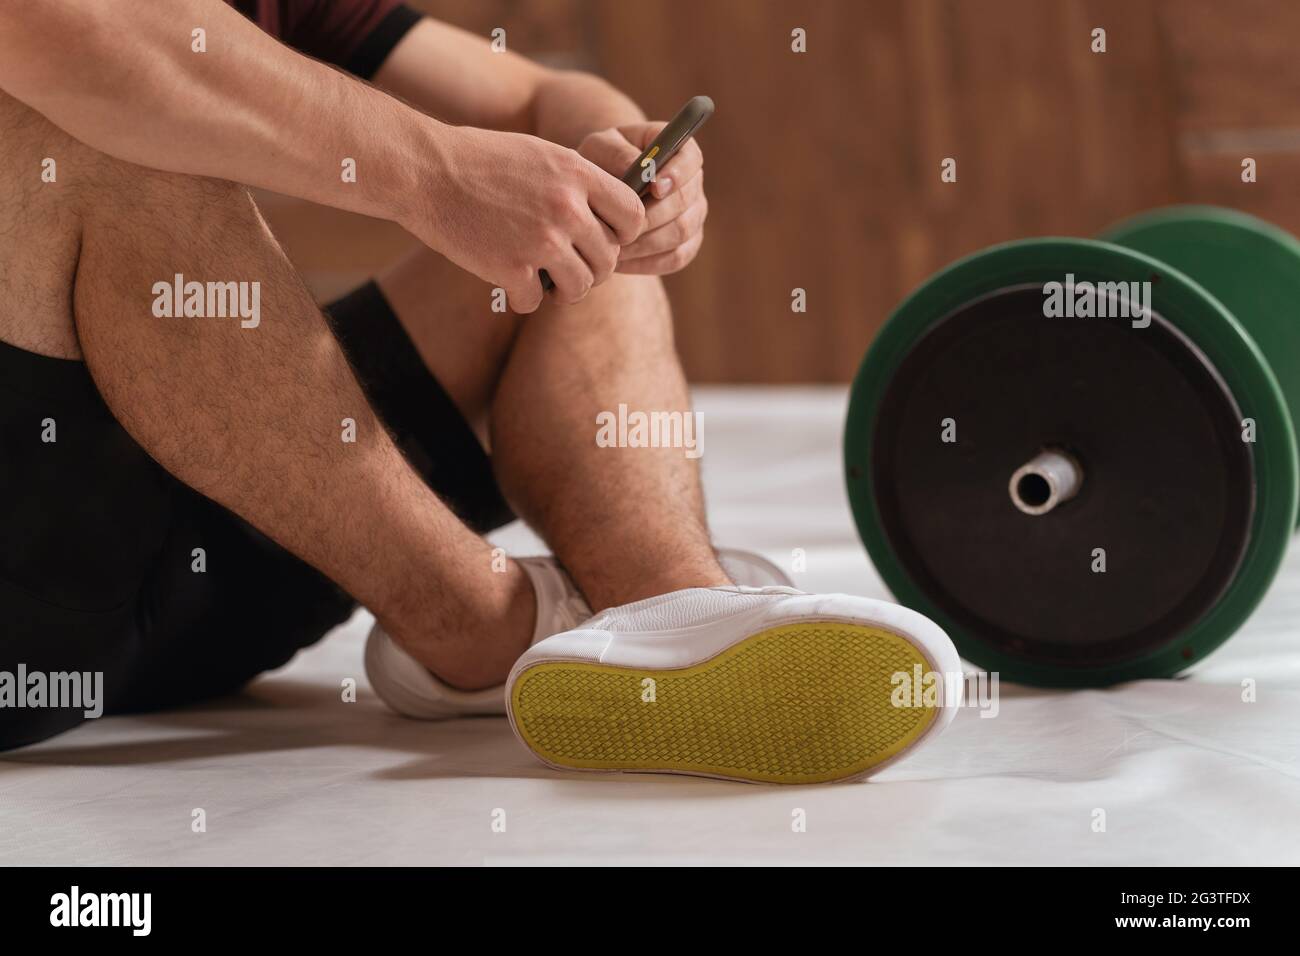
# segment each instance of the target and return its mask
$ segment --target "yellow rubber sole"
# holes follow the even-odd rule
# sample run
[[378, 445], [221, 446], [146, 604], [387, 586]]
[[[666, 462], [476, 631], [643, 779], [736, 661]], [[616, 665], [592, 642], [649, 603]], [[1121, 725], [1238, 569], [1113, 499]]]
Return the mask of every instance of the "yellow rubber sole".
[[930, 665], [915, 644], [881, 628], [816, 620], [781, 626], [753, 634], [710, 660], [678, 670], [638, 670], [585, 662], [545, 662], [524, 670], [512, 687], [511, 704], [516, 729], [528, 746], [548, 764], [574, 769], [697, 773], [766, 783], [811, 784], [857, 776], [902, 752], [924, 733], [938, 714], [934, 707], [896, 705], [897, 675], [929, 671]]

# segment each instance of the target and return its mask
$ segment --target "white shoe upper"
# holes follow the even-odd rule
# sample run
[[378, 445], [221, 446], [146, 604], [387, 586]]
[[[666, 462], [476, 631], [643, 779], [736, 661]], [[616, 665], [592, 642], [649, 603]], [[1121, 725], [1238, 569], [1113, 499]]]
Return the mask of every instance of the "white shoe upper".
[[[689, 588], [603, 611], [575, 628], [538, 641], [517, 661], [507, 681], [508, 688], [526, 668], [548, 661], [584, 661], [618, 667], [658, 670], [686, 668], [711, 658], [749, 636], [773, 627], [805, 621], [836, 621], [877, 627], [907, 637], [924, 653], [943, 686], [961, 680], [961, 661], [946, 632], [922, 614], [893, 603], [844, 594], [809, 594], [784, 586], [748, 587]], [[944, 725], [954, 711], [946, 708]]]
[[[432, 720], [475, 715], [503, 715], [506, 711], [504, 688], [500, 686], [474, 691], [461, 691], [448, 686], [397, 645], [376, 622], [368, 639], [364, 657], [367, 675], [373, 688], [392, 709], [409, 717]], [[593, 616], [577, 587], [552, 556], [541, 556], [516, 559], [531, 580], [537, 599], [537, 620], [530, 651], [554, 635], [572, 631]], [[751, 589], [778, 586], [787, 591], [790, 580], [776, 565], [756, 554], [735, 549], [718, 549], [719, 562], [732, 580]], [[662, 600], [661, 596], [613, 610], [623, 610]], [[596, 620], [606, 619], [612, 611], [605, 611]], [[693, 589], [708, 593], [714, 589]]]

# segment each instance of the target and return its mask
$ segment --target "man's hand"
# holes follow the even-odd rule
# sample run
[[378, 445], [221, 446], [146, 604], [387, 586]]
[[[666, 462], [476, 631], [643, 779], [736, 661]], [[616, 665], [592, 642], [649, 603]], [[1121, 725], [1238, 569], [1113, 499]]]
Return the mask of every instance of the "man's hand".
[[641, 234], [646, 212], [635, 192], [572, 150], [529, 135], [459, 127], [443, 129], [439, 160], [425, 193], [403, 217], [403, 224], [428, 245], [480, 278], [505, 289], [512, 311], [529, 314], [543, 301], [539, 270], [545, 269], [553, 280], [559, 302], [577, 303], [595, 286], [609, 278], [619, 261], [619, 252]]
[[[689, 139], [664, 167], [655, 171], [655, 179], [647, 196], [646, 221], [641, 236], [621, 249], [617, 270], [622, 273], [664, 275], [678, 271], [691, 262], [700, 248], [708, 206], [703, 187], [703, 154], [695, 139]], [[648, 122], [622, 126], [588, 135], [579, 148], [580, 154], [614, 176], [621, 177], [666, 124], [662, 122]]]

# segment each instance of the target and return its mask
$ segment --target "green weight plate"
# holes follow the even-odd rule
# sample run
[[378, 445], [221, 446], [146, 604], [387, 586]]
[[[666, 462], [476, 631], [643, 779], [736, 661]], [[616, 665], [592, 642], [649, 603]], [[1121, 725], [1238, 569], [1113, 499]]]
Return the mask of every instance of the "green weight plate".
[[[1296, 438], [1283, 394], [1257, 344], [1217, 299], [1183, 273], [1137, 251], [1101, 241], [1040, 238], [987, 249], [947, 267], [908, 297], [889, 319], [866, 356], [851, 390], [845, 437], [845, 465], [850, 500], [858, 530], [878, 570], [899, 601], [930, 616], [948, 631], [964, 658], [1016, 682], [1050, 686], [1099, 686], [1130, 679], [1170, 676], [1202, 658], [1229, 637], [1251, 613], [1275, 576], [1296, 519], [1298, 478]], [[875, 473], [887, 456], [873, 455], [873, 443], [896, 432], [897, 390], [922, 351], [934, 356], [936, 336], [960, 319], [978, 336], [981, 321], [1006, 321], [1001, 303], [1010, 308], [1025, 289], [1061, 281], [1069, 273], [1079, 282], [1151, 282], [1152, 305], [1163, 340], [1186, 342], [1183, 351], [1196, 359], [1202, 380], [1216, 382], [1220, 394], [1204, 407], [1229, 410], [1256, 421], [1256, 442], [1245, 452], [1239, 444], [1233, 454], [1249, 462], [1249, 483], [1236, 514], [1241, 518], [1240, 547], [1223, 570], [1215, 597], [1159, 640], [1135, 642], [1128, 650], [1091, 660], [1076, 646], [1051, 647], [1054, 636], [1024, 632], [1022, 643], [986, 626], [990, 616], [970, 612], [980, 595], [957, 607], [929, 566], [943, 563], [932, 549], [928, 558], [900, 536], [887, 479]], [[954, 544], [980, 533], [991, 522], [1017, 521], [1003, 482], [971, 489], [957, 479], [973, 458], [990, 454], [977, 440], [962, 446], [960, 427], [954, 454], [969, 456], [907, 485], [913, 506], [932, 491], [978, 503], [954, 529]], [[983, 401], [977, 393], [971, 417], [996, 424], [1002, 417], [1022, 417], [1003, 395]], [[1084, 496], [1099, 489], [1122, 478], [1112, 456], [1109, 471], [1085, 460]], [[962, 393], [961, 383], [930, 382], [927, 394]], [[1032, 369], [1036, 353], [1022, 341], [1010, 341], [1006, 348], [1023, 350]], [[1123, 584], [1122, 557], [1118, 557], [1107, 586]], [[1151, 467], [1130, 445], [1123, 448], [1136, 465]], [[983, 559], [995, 572], [1004, 557], [988, 552]], [[1188, 472], [1186, 481], [1171, 486], [1176, 496], [1196, 476]], [[1177, 513], [1160, 507], [1157, 488], [1155, 509], [1163, 519]], [[1122, 527], [1125, 514], [1110, 515], [1111, 527]], [[1069, 354], [1052, 356], [1068, 372]], [[1093, 319], [1040, 319], [1044, 322], [1089, 322]], [[1046, 547], [1045, 540], [1037, 525], [1035, 547]], [[1117, 396], [1140, 405], [1143, 394]], [[1158, 340], [1134, 340], [1140, 351]], [[1111, 395], [1110, 415], [1123, 406]], [[1007, 475], [1020, 462], [1010, 459]], [[939, 421], [932, 422], [937, 444]]]
[[1255, 216], [1219, 207], [1189, 205], [1170, 207], [1139, 215], [1112, 226], [1098, 238], [1141, 251], [1191, 276], [1225, 306], [1249, 334], [1266, 357], [1286, 399], [1293, 426], [1300, 426], [1300, 243], [1293, 235]]

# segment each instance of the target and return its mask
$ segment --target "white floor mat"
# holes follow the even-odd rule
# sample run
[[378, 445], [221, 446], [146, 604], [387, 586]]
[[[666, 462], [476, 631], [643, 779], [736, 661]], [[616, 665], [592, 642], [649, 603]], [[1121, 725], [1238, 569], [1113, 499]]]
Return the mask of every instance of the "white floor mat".
[[[1300, 550], [1293, 549], [1267, 600], [1245, 629], [1184, 680], [1141, 682], [1104, 691], [1050, 692], [1002, 686], [1000, 713], [990, 720], [964, 710], [945, 737], [865, 784], [789, 789], [660, 776], [591, 777], [550, 772], [517, 745], [503, 718], [426, 725], [392, 716], [369, 692], [360, 661], [369, 618], [363, 613], [240, 697], [180, 712], [96, 721], [42, 745], [0, 756], [0, 864], [510, 864], [540, 862], [676, 863], [1081, 864], [1297, 864], [1300, 856]], [[705, 474], [712, 523], [718, 542], [756, 549], [789, 569], [794, 548], [804, 549], [808, 569], [795, 577], [802, 588], [885, 596], [853, 529], [839, 465], [844, 390], [802, 389], [701, 389], [696, 395], [705, 419]], [[516, 526], [497, 537], [509, 549], [528, 549], [535, 539]], [[342, 681], [358, 680], [358, 702], [342, 702]], [[1242, 680], [1257, 684], [1257, 703], [1242, 702]], [[203, 809], [207, 832], [194, 832], [195, 809]], [[793, 832], [792, 821], [803, 810], [807, 832]], [[1094, 831], [1097, 810], [1105, 811], [1105, 832]]]

